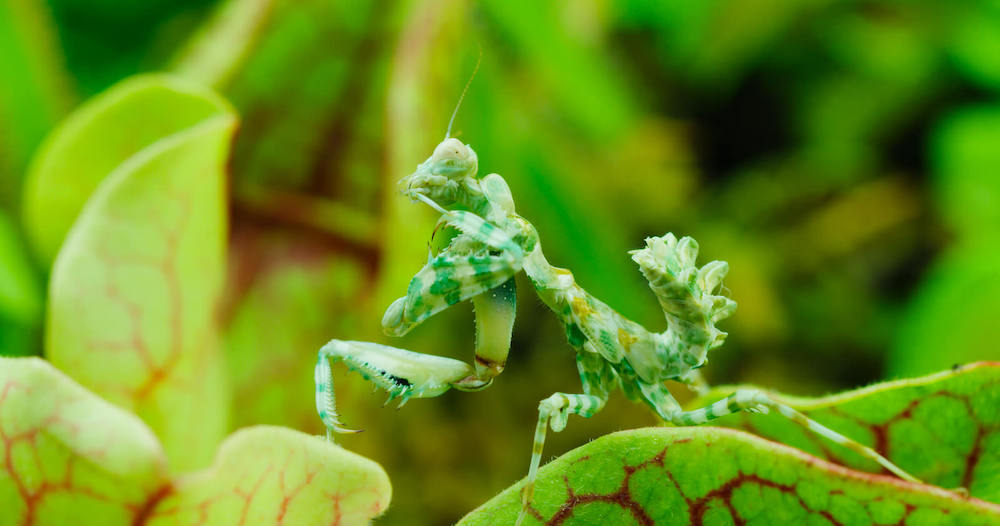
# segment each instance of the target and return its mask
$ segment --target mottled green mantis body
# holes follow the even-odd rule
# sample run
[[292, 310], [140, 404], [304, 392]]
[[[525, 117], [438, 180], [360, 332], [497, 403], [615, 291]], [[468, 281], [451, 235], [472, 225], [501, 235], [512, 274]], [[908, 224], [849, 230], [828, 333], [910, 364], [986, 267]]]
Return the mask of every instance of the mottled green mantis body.
[[680, 381], [696, 389], [703, 387], [698, 369], [705, 364], [708, 351], [722, 344], [726, 335], [715, 324], [733, 313], [736, 303], [717, 292], [729, 267], [718, 260], [695, 267], [698, 245], [690, 236], [678, 239], [671, 234], [646, 239], [646, 247], [631, 253], [665, 313], [667, 329], [656, 333], [624, 317], [582, 288], [569, 270], [551, 266], [544, 256], [536, 228], [516, 213], [510, 189], [500, 174], [478, 175], [478, 159], [472, 148], [456, 139], [447, 137], [415, 172], [401, 180], [403, 194], [426, 203], [442, 214], [438, 224], [457, 229], [458, 235], [414, 276], [405, 295], [390, 305], [381, 321], [388, 335], [399, 336], [451, 305], [470, 299], [475, 305], [477, 333], [474, 364], [366, 342], [332, 340], [320, 350], [316, 367], [316, 400], [319, 413], [329, 432], [346, 432], [335, 409], [330, 360], [342, 361], [388, 392], [390, 400], [439, 396], [451, 388], [471, 391], [486, 388], [503, 369], [508, 352], [515, 312], [514, 275], [523, 270], [534, 286], [536, 293], [563, 323], [569, 344], [576, 352], [583, 393], [556, 393], [541, 401], [519, 523], [530, 503], [547, 428], [562, 431], [570, 414], [590, 417], [602, 409], [614, 389], [620, 387], [627, 398], [647, 404], [665, 421], [678, 425], [697, 425], [737, 411], [776, 411], [816, 433], [868, 457], [907, 481], [916, 480], [875, 451], [823, 426], [760, 391], [744, 389], [706, 407], [685, 412], [665, 387], [668, 380]]

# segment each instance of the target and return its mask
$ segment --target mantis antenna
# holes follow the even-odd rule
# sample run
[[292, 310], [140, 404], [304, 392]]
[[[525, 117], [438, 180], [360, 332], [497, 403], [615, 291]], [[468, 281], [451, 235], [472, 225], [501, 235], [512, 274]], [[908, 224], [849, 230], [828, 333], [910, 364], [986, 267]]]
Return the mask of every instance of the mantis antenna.
[[481, 63], [483, 54], [481, 45], [479, 48], [479, 56], [475, 67], [460, 96], [449, 122], [446, 134], [445, 139], [449, 138], [454, 120], [472, 81], [477, 73]]

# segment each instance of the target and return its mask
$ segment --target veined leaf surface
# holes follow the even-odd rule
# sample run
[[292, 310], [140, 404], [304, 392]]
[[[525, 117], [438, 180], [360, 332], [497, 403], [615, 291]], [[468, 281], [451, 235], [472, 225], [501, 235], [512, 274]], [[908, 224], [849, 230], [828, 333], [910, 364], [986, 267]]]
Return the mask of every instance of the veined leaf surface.
[[[543, 466], [539, 473], [535, 497], [524, 525], [581, 525], [598, 524], [631, 525], [721, 525], [744, 524], [873, 525], [986, 525], [1000, 522], [1000, 506], [929, 486], [906, 483], [892, 477], [861, 473], [808, 456], [796, 450], [737, 431], [717, 428], [647, 428], [606, 435]], [[512, 524], [520, 510], [522, 480], [465, 517], [459, 524], [465, 526]]]

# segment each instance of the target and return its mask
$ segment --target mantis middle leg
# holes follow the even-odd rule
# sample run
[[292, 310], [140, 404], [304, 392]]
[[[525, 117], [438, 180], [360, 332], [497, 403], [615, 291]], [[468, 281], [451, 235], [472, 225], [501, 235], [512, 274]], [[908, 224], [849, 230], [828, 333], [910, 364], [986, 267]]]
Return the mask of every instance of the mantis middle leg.
[[577, 355], [577, 364], [583, 386], [584, 394], [555, 393], [539, 403], [539, 418], [536, 426], [527, 480], [522, 490], [522, 508], [515, 525], [520, 525], [529, 508], [534, 492], [534, 485], [548, 428], [558, 432], [565, 428], [569, 415], [574, 414], [588, 418], [600, 411], [607, 402], [610, 391], [618, 382], [617, 375], [607, 362], [602, 359], [595, 351], [584, 351]]

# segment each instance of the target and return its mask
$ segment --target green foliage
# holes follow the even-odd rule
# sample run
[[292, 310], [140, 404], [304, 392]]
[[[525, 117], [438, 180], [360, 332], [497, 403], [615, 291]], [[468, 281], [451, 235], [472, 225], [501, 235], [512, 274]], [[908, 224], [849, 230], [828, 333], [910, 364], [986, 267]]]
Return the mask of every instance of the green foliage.
[[[346, 305], [355, 297], [356, 291], [349, 284], [361, 285], [362, 277], [358, 268], [345, 261], [297, 261], [295, 265], [283, 264], [290, 255], [282, 250], [278, 247], [271, 246], [266, 265], [272, 269], [256, 279], [233, 314], [225, 336], [227, 368], [234, 399], [239, 401], [233, 408], [233, 424], [237, 426], [266, 423], [290, 425], [298, 429], [310, 429], [315, 425], [316, 413], [314, 406], [301, 403], [301, 399], [309, 394], [301, 388], [312, 384], [314, 372], [311, 367], [303, 367], [302, 350], [324, 344], [331, 331], [346, 332], [361, 325], [358, 315]], [[329, 312], [343, 312], [347, 314], [330, 320]], [[260, 252], [267, 252], [267, 245], [255, 248]], [[270, 379], [262, 383], [261, 378]]]
[[[900, 467], [929, 484], [945, 488], [965, 487], [975, 497], [1000, 503], [1000, 363], [980, 363], [924, 377], [885, 383], [827, 397], [811, 399], [774, 395], [775, 399], [782, 401], [817, 421], [863, 444], [871, 447]], [[876, 473], [883, 472], [878, 465], [845, 448], [824, 440], [777, 415], [742, 414], [718, 421], [718, 425], [739, 428], [799, 449], [821, 458], [857, 469]], [[690, 405], [698, 407], [725, 396], [738, 387], [717, 387]]]
[[[735, 431], [710, 428], [648, 428], [606, 435], [549, 463], [540, 470], [535, 503], [524, 524], [570, 525], [601, 524], [668, 524], [717, 525], [751, 523], [772, 524], [896, 524], [919, 525], [946, 524], [979, 525], [995, 524], [1000, 517], [1000, 506], [934, 488], [901, 482], [893, 478], [861, 474], [809, 457], [796, 450]], [[520, 484], [514, 485], [458, 522], [464, 526], [511, 524], [521, 509]]]
[[322, 439], [286, 429], [262, 426], [238, 431], [223, 443], [212, 468], [174, 480], [168, 478], [165, 454], [150, 429], [135, 416], [99, 398], [38, 358], [0, 358], [0, 438], [4, 452], [0, 471], [0, 523], [9, 524], [57, 525], [70, 523], [84, 525], [178, 526], [183, 525], [226, 526], [240, 524], [361, 524], [384, 511], [391, 492], [385, 471], [372, 461], [329, 444]]
[[[283, 428], [254, 426], [235, 433], [215, 451], [229, 427], [229, 385], [219, 339], [218, 315], [226, 273], [226, 167], [237, 119], [229, 104], [210, 91], [171, 77], [146, 76], [127, 80], [85, 105], [51, 136], [37, 158], [27, 201], [34, 205], [36, 234], [42, 250], [58, 250], [51, 274], [45, 344], [50, 363], [37, 359], [0, 359], [0, 437], [4, 460], [0, 474], [0, 523], [49, 524], [203, 524], [207, 526], [244, 524], [361, 524], [382, 513], [391, 498], [388, 477], [377, 463], [329, 444], [326, 440]], [[0, 283], [0, 312], [30, 319], [41, 307], [31, 295], [32, 274], [7, 228], [0, 231], [0, 255], [14, 272]], [[212, 468], [175, 478], [169, 474], [206, 466], [216, 454]], [[66, 191], [54, 196], [44, 190], [55, 186]], [[54, 364], [84, 386], [55, 370]]]
[[954, 228], [964, 237], [972, 237], [997, 233], [997, 228], [1000, 224], [1000, 174], [995, 170], [1000, 164], [1000, 151], [996, 146], [1000, 138], [1000, 105], [980, 105], [964, 108], [950, 115], [939, 124], [934, 134], [931, 152], [934, 163], [936, 188], [939, 192], [942, 212]]
[[4, 349], [0, 354], [13, 354], [18, 355], [33, 354], [37, 346], [32, 340], [41, 324], [42, 312], [42, 289], [25, 246], [15, 224], [0, 209], [0, 267], [5, 270], [0, 275], [0, 349]]
[[165, 480], [167, 469], [161, 446], [151, 431], [135, 416], [101, 399], [38, 358], [0, 358], [0, 436], [5, 454], [0, 479], [0, 522], [8, 524], [62, 524], [68, 521], [87, 520], [90, 524], [129, 525], [151, 496], [160, 490]]
[[1000, 253], [996, 248], [1000, 235], [1000, 151], [1000, 108], [989, 105], [965, 108], [943, 120], [935, 132], [932, 151], [940, 209], [955, 233], [956, 243], [935, 262], [905, 312], [890, 360], [890, 370], [897, 375], [922, 374], [954, 364], [976, 360], [1000, 358], [1000, 352], [996, 345], [1000, 332], [992, 317], [1000, 310]]
[[221, 115], [233, 116], [233, 110], [224, 100], [197, 85], [162, 76], [141, 76], [122, 82], [79, 108], [50, 135], [35, 156], [25, 184], [24, 208], [25, 224], [40, 257], [49, 263], [53, 260], [71, 226], [90, 196], [102, 181], [136, 154], [160, 140], [194, 128], [199, 124]]
[[388, 507], [391, 491], [388, 477], [377, 463], [328, 443], [322, 438], [279, 427], [258, 426], [237, 431], [221, 445], [213, 466], [207, 470], [180, 478], [151, 510], [145, 523], [151, 526], [168, 526], [194, 524], [207, 526], [270, 525], [344, 525], [365, 524]]
[[[996, 2], [867, 2], [714, 0], [705, 2], [583, 1], [542, 7], [520, 1], [388, 0], [374, 5], [333, 0], [17, 1], [0, 8], [0, 207], [0, 292], [0, 354], [39, 354], [42, 344], [43, 289], [58, 248], [88, 198], [114, 168], [155, 141], [229, 108], [206, 107], [203, 116], [172, 105], [149, 125], [174, 121], [178, 128], [154, 131], [128, 116], [98, 132], [110, 143], [84, 147], [18, 196], [32, 148], [76, 102], [140, 71], [166, 70], [221, 91], [242, 117], [229, 167], [231, 230], [226, 286], [216, 318], [224, 343], [229, 422], [222, 427], [268, 422], [319, 433], [309, 388], [313, 358], [299, 355], [331, 338], [377, 339], [379, 315], [425, 259], [432, 214], [397, 197], [395, 186], [438, 142], [481, 47], [484, 60], [455, 122], [454, 133], [474, 146], [482, 162], [509, 180], [521, 213], [539, 226], [553, 264], [572, 267], [583, 285], [621, 312], [655, 329], [663, 319], [625, 251], [666, 230], [692, 235], [733, 269], [724, 283], [741, 307], [725, 328], [730, 340], [704, 371], [712, 381], [747, 382], [803, 393], [835, 391], [888, 377], [923, 374], [961, 362], [996, 358], [996, 206], [991, 206], [994, 170], [997, 16]], [[382, 524], [448, 524], [524, 472], [520, 455], [527, 454], [539, 399], [578, 383], [564, 339], [538, 302], [524, 294], [508, 372], [489, 391], [384, 412], [362, 382], [345, 381], [338, 402], [369, 431], [343, 439], [344, 446], [382, 461], [401, 488]], [[613, 430], [655, 423], [642, 408], [613, 397], [604, 413], [551, 438], [546, 454], [557, 454]], [[469, 312], [457, 309], [398, 343], [407, 348], [465, 359], [473, 337]], [[108, 332], [126, 330], [121, 317], [105, 320]], [[152, 95], [135, 113], [157, 112]], [[23, 247], [35, 248], [34, 269]]]
[[24, 0], [0, 4], [0, 54], [4, 59], [0, 64], [0, 123], [4, 131], [0, 138], [0, 203], [7, 205], [14, 203], [20, 186], [24, 166], [33, 150], [41, 139], [69, 108], [72, 101], [69, 76], [62, 66], [62, 58], [57, 46], [55, 30], [44, 3], [38, 0]]
[[[237, 118], [217, 97], [157, 78], [143, 78], [116, 88], [73, 116], [65, 128], [76, 132], [64, 140], [60, 130], [50, 144], [66, 146], [43, 149], [38, 165], [52, 167], [38, 172], [38, 188], [49, 188], [57, 182], [43, 182], [46, 177], [88, 176], [97, 188], [92, 195], [78, 193], [80, 212], [52, 268], [45, 353], [53, 364], [110, 401], [134, 411], [151, 426], [163, 442], [174, 469], [186, 470], [205, 465], [227, 428], [228, 408], [222, 360], [217, 344], [216, 314], [225, 275], [226, 198], [224, 170]], [[55, 240], [62, 220], [76, 205], [66, 201], [66, 215], [40, 216]], [[115, 157], [101, 153], [115, 150], [123, 144], [145, 145], [109, 169]], [[96, 159], [90, 170], [79, 168], [80, 158]], [[125, 133], [137, 122], [147, 133]], [[59, 206], [44, 207], [54, 212]]]

